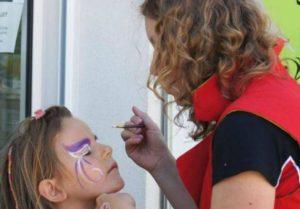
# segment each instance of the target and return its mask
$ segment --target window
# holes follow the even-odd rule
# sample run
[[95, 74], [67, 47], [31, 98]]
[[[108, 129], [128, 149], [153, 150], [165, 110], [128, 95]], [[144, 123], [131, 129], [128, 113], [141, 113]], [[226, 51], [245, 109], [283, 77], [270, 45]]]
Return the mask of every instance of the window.
[[[32, 28], [32, 0], [25, 0], [22, 10], [22, 16], [18, 26], [15, 49], [11, 51], [6, 51], [3, 47], [0, 53], [0, 148], [6, 143], [10, 135], [20, 120], [30, 114], [31, 89], [29, 85], [31, 76], [31, 42], [32, 34], [31, 36]], [[10, 8], [9, 4], [17, 4], [22, 5], [24, 1], [0, 0], [0, 8]], [[0, 27], [6, 27], [6, 23], [0, 19]], [[7, 17], [9, 18], [15, 14], [13, 14]], [[8, 13], [11, 11], [7, 9]]]

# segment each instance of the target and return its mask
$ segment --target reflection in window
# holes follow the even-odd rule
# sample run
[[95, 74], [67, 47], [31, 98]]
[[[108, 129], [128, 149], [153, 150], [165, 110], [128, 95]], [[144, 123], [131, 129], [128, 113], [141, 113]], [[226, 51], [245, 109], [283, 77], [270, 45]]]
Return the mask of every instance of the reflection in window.
[[20, 119], [21, 114], [20, 113], [20, 104], [22, 96], [24, 96], [25, 92], [21, 92], [21, 64], [22, 28], [22, 24], [20, 24], [14, 53], [0, 53], [0, 148], [6, 143], [10, 135], [16, 126]]

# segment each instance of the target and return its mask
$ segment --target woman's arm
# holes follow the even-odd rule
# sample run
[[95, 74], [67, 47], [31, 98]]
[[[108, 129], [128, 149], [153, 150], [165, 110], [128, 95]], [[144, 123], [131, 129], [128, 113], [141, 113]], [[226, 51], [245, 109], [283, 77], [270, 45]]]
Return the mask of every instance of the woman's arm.
[[[274, 187], [267, 182], [267, 181], [260, 173], [248, 171], [226, 179], [220, 182], [213, 187], [211, 209], [274, 209], [275, 191]], [[152, 174], [156, 181], [167, 197], [171, 204], [176, 209], [196, 209], [197, 207], [187, 192], [180, 178], [176, 169], [171, 165], [164, 168], [170, 172], [161, 172], [156, 174]]]
[[198, 209], [194, 201], [186, 189], [178, 173], [178, 171], [176, 166], [175, 159], [174, 161], [166, 162], [167, 163], [162, 163], [162, 168], [158, 169], [151, 173], [155, 180], [158, 184], [161, 189], [166, 196], [169, 202], [170, 202], [174, 209]]
[[[216, 184], [213, 188], [211, 209], [274, 209], [275, 189], [260, 173], [252, 171], [248, 171], [226, 179]], [[169, 200], [172, 206], [176, 209], [196, 209], [197, 207], [185, 188], [178, 174], [176, 167], [173, 163], [168, 166], [166, 162], [164, 168], [165, 171], [161, 170], [161, 172], [152, 173], [152, 175]]]
[[275, 188], [271, 185], [268, 182], [260, 173], [248, 171], [226, 179], [218, 183], [213, 187], [212, 202], [211, 209], [274, 209], [275, 192]]

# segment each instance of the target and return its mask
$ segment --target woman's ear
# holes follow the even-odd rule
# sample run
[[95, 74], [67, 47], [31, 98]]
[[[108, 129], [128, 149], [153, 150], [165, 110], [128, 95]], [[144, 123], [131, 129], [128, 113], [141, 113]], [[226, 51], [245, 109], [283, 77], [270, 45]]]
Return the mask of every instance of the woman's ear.
[[40, 195], [42, 196], [49, 201], [53, 203], [59, 203], [63, 201], [67, 198], [67, 195], [65, 191], [58, 185], [56, 180], [54, 179], [45, 179], [40, 182], [38, 187]]

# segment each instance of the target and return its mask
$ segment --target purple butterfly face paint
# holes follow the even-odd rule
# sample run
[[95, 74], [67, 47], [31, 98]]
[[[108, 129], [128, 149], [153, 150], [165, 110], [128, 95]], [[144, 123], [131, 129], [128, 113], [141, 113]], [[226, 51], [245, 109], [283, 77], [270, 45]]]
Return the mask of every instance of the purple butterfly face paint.
[[[75, 165], [75, 172], [79, 183], [83, 188], [83, 186], [80, 180], [79, 175], [83, 175], [86, 179], [94, 183], [96, 183], [102, 180], [104, 175], [101, 169], [93, 166], [93, 164], [86, 159], [85, 160], [85, 156], [91, 152], [90, 140], [87, 138], [85, 138], [69, 146], [63, 145], [65, 150], [74, 158], [77, 159]], [[86, 167], [91, 167], [91, 170], [96, 173], [97, 177], [95, 178], [90, 176], [86, 171]]]

